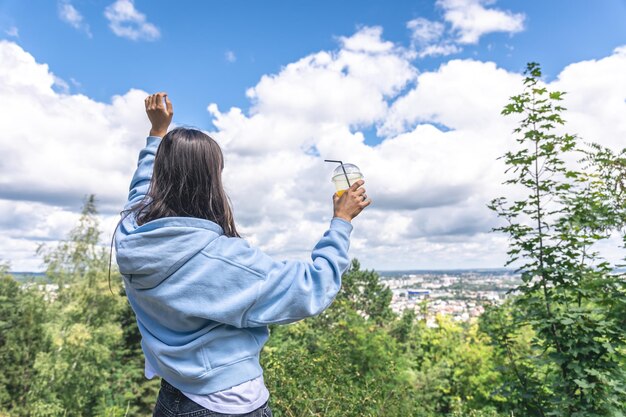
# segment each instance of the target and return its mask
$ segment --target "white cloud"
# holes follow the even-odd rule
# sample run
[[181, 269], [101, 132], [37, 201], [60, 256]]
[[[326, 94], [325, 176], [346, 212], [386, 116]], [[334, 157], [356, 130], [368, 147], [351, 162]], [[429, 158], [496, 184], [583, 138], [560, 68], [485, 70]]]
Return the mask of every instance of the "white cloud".
[[484, 6], [495, 3], [495, 0], [438, 0], [436, 5], [444, 10], [443, 21], [433, 21], [420, 17], [407, 22], [407, 27], [411, 34], [411, 45], [416, 57], [422, 58], [430, 56], [446, 56], [462, 52], [461, 44], [476, 44], [482, 35], [493, 32], [503, 32], [514, 33], [523, 30], [524, 15], [511, 13], [511, 12], [485, 8]]
[[509, 97], [519, 91], [521, 84], [521, 76], [497, 67], [495, 63], [470, 60], [451, 60], [441, 66], [437, 71], [422, 73], [418, 79], [417, 86], [394, 102], [380, 130], [380, 134], [391, 135], [405, 131], [407, 127], [419, 122], [436, 122], [453, 129], [469, 129], [473, 131], [498, 127], [506, 123], [499, 114]]
[[[481, 267], [502, 265], [506, 256], [506, 238], [487, 233], [498, 221], [485, 205], [492, 198], [503, 194], [503, 165], [495, 159], [515, 144], [511, 132], [516, 120], [500, 116], [501, 107], [522, 88], [522, 75], [504, 70], [493, 63], [470, 60], [452, 60], [431, 71], [419, 72], [401, 48], [383, 39], [380, 29], [363, 28], [352, 37], [339, 38], [338, 50], [316, 52], [284, 67], [279, 73], [265, 76], [247, 92], [252, 104], [247, 112], [233, 107], [222, 112], [216, 104], [208, 105], [217, 130], [212, 133], [225, 151], [224, 182], [233, 201], [237, 223], [246, 238], [275, 257], [305, 259], [332, 216], [331, 196], [334, 190], [329, 177], [334, 167], [323, 162], [324, 158], [356, 163], [364, 172], [373, 205], [354, 221], [351, 255], [360, 258], [364, 266], [385, 269], [425, 267]], [[143, 111], [144, 91], [132, 90], [103, 104], [82, 95], [54, 92], [55, 75], [16, 44], [0, 41], [0, 95], [0, 122], [4, 126], [0, 166], [0, 251], [16, 270], [33, 269], [39, 262], [33, 253], [37, 241], [55, 241], [71, 229], [84, 194], [96, 193], [102, 212], [104, 239], [109, 238], [122, 204], [148, 124]], [[566, 89], [568, 130], [612, 147], [623, 146], [626, 129], [623, 115], [626, 110], [626, 55], [624, 47], [604, 59], [570, 64], [548, 88]], [[375, 147], [364, 144], [364, 132], [376, 127], [386, 139]]]
[[227, 62], [232, 63], [236, 62], [237, 59], [235, 54], [234, 52], [229, 50], [230, 51], [226, 51], [225, 56], [225, 58]]
[[418, 51], [418, 56], [421, 58], [429, 56], [446, 56], [458, 53], [462, 51], [462, 49], [456, 45], [449, 43], [442, 43], [440, 44], [428, 45], [424, 47]]
[[[339, 51], [315, 53], [285, 67], [277, 74], [265, 77], [248, 92], [253, 104], [249, 115], [235, 108], [222, 113], [214, 103], [209, 108], [218, 130], [214, 134], [224, 147], [226, 158], [225, 180], [246, 234], [253, 242], [274, 253], [304, 256], [317, 237], [317, 232], [330, 215], [329, 195], [333, 192], [328, 176], [332, 168], [320, 161], [326, 157], [357, 163], [365, 173], [369, 193], [375, 204], [356, 220], [352, 252], [367, 265], [383, 268], [421, 266], [500, 266], [505, 260], [506, 239], [487, 233], [498, 221], [485, 205], [493, 198], [503, 194], [503, 165], [496, 159], [512, 146], [515, 119], [500, 116], [501, 109], [522, 87], [522, 75], [499, 68], [493, 63], [470, 60], [452, 60], [432, 72], [398, 71], [409, 59], [394, 46], [380, 39], [381, 46], [371, 30], [366, 34], [356, 33], [355, 40], [344, 38]], [[365, 146], [360, 129], [375, 126], [388, 138], [376, 147]], [[377, 73], [376, 79], [350, 73], [353, 67]], [[610, 87], [612, 78], [620, 77], [616, 72], [602, 80]], [[415, 87], [397, 96], [399, 90], [413, 83]], [[321, 157], [305, 153], [313, 145]], [[384, 66], [391, 58], [399, 60], [395, 66]], [[442, 131], [430, 124], [447, 126], [451, 131]]]
[[[350, 125], [369, 124], [381, 119], [387, 112], [385, 97], [392, 96], [416, 75], [399, 55], [389, 55], [392, 50], [385, 42], [380, 46], [370, 37], [364, 46], [362, 34], [357, 34], [359, 48], [350, 38], [344, 41], [352, 50], [343, 49], [336, 54], [324, 52], [312, 55], [286, 67], [277, 75], [263, 78], [249, 93], [255, 104], [249, 117], [238, 109], [232, 109], [226, 113], [220, 113], [215, 104], [209, 107], [219, 131], [215, 133], [224, 147], [227, 160], [225, 175], [227, 185], [235, 203], [235, 209], [247, 226], [244, 231], [267, 250], [286, 252], [288, 248], [301, 254], [314, 243], [320, 229], [320, 219], [328, 220], [331, 214], [329, 205], [332, 188], [328, 176], [330, 167], [320, 159], [303, 152], [313, 144], [323, 157], [356, 162], [363, 167], [369, 184], [376, 189], [377, 170], [382, 158], [363, 143], [363, 135], [359, 132], [350, 132]], [[296, 226], [302, 224], [302, 216], [309, 222], [314, 218], [318, 226], [304, 233]], [[395, 178], [396, 170], [391, 166], [386, 179], [392, 185], [402, 185], [402, 178]], [[404, 166], [403, 161], [391, 159], [390, 163]], [[406, 157], [411, 160], [412, 155], [407, 152]], [[261, 182], [258, 173], [263, 172]], [[389, 186], [385, 181], [381, 188]], [[412, 178], [410, 171], [405, 177]]]
[[411, 32], [411, 37], [413, 42], [419, 45], [426, 45], [439, 40], [443, 36], [445, 29], [444, 23], [436, 22], [423, 18], [417, 18], [407, 22], [407, 27]]
[[[393, 48], [393, 44], [382, 40], [380, 28], [365, 28], [350, 38], [340, 38], [342, 49], [338, 52], [321, 52], [310, 55], [288, 65], [277, 75], [263, 76], [256, 86], [248, 90], [247, 95], [252, 101], [251, 117], [242, 128], [252, 124], [251, 131], [238, 134], [241, 141], [232, 145], [248, 150], [275, 148], [302, 140], [306, 142], [319, 136], [320, 123], [331, 129], [335, 126], [355, 126], [384, 118], [387, 110], [387, 99], [396, 95], [415, 77], [416, 71], [402, 51]], [[239, 109], [232, 109], [227, 119], [220, 113], [215, 113], [218, 123], [230, 122], [235, 119], [244, 120]], [[266, 137], [261, 143], [255, 139], [260, 136]], [[272, 131], [272, 138], [267, 138], [266, 131]], [[301, 130], [302, 124], [310, 125], [308, 129]]]
[[567, 123], [567, 130], [578, 134], [587, 142], [598, 142], [614, 148], [626, 148], [626, 83], [626, 79], [623, 75], [626, 71], [626, 45], [616, 49], [612, 55], [603, 59], [584, 61], [568, 65], [551, 85], [554, 89], [567, 92], [562, 103], [568, 109], [564, 116]]
[[364, 27], [359, 30], [353, 35], [349, 37], [339, 37], [340, 44], [342, 45], [344, 50], [357, 52], [380, 53], [390, 53], [395, 47], [392, 42], [382, 40], [383, 27], [376, 26], [371, 27]]
[[438, 0], [436, 4], [444, 10], [444, 17], [445, 21], [452, 25], [452, 29], [458, 34], [457, 41], [462, 44], [476, 44], [483, 35], [494, 32], [504, 32], [512, 34], [523, 30], [525, 17], [524, 13], [514, 13], [497, 9], [484, 7], [495, 3], [495, 0]]
[[[10, 242], [0, 247], [3, 258], [12, 253], [13, 247], [30, 248], [36, 247], [36, 240], [56, 240], [71, 229], [69, 219], [74, 219], [85, 195], [95, 193], [100, 203], [100, 209], [105, 212], [119, 212], [136, 158], [136, 151], [142, 144], [149, 126], [142, 112], [145, 92], [132, 90], [121, 96], [115, 96], [111, 103], [101, 103], [84, 96], [56, 92], [60, 80], [48, 70], [47, 65], [37, 63], [31, 55], [12, 42], [0, 41], [0, 94], [4, 98], [0, 104], [0, 121], [5, 127], [0, 145], [0, 211], [8, 213], [26, 212], [33, 220], [27, 224], [20, 224], [20, 229], [11, 229], [7, 224], [2, 225], [3, 234]], [[14, 268], [29, 268], [35, 263], [33, 251], [26, 257], [10, 255]], [[24, 239], [25, 243], [16, 246], [14, 240]]]
[[71, 4], [69, 0], [61, 0], [58, 4], [58, 14], [60, 19], [76, 29], [82, 31], [86, 33], [88, 37], [92, 37], [92, 35], [88, 24], [84, 22], [84, 19], [81, 13]]
[[5, 29], [5, 34], [10, 37], [18, 38], [19, 36], [19, 31], [17, 27], [15, 26], [13, 26], [6, 30]]
[[411, 46], [417, 51], [416, 55], [421, 58], [429, 56], [445, 56], [461, 52], [461, 48], [454, 44], [448, 39], [444, 38], [445, 28], [443, 23], [428, 20], [424, 18], [417, 18], [407, 23], [407, 27], [411, 33]]
[[146, 16], [136, 9], [132, 0], [118, 0], [105, 9], [105, 16], [109, 21], [109, 26], [115, 35], [136, 41], [141, 40], [152, 41], [160, 38], [160, 31], [154, 24], [147, 22]]

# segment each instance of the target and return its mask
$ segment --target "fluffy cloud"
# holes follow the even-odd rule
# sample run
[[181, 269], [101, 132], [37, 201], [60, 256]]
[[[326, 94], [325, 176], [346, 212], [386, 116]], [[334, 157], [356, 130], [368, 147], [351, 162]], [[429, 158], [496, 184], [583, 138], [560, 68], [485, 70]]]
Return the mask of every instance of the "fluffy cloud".
[[423, 58], [429, 56], [446, 56], [458, 53], [463, 50], [459, 47], [449, 42], [446, 42], [438, 44], [427, 45], [421, 48], [417, 53], [418, 57]]
[[411, 33], [411, 45], [417, 52], [417, 56], [421, 58], [428, 56], [445, 56], [460, 52], [461, 48], [454, 44], [448, 39], [442, 39], [445, 32], [445, 25], [440, 22], [431, 21], [424, 18], [417, 18], [407, 22], [407, 27]]
[[515, 13], [484, 7], [495, 3], [495, 0], [438, 0], [436, 4], [444, 10], [444, 19], [451, 25], [453, 30], [458, 34], [457, 41], [462, 44], [476, 44], [481, 36], [489, 33], [496, 32], [516, 33], [523, 30], [525, 17], [523, 13]]
[[626, 147], [626, 79], [623, 75], [626, 71], [626, 45], [616, 49], [611, 56], [602, 59], [584, 61], [568, 65], [551, 85], [554, 89], [567, 92], [564, 98], [564, 105], [568, 110], [565, 116], [567, 123], [566, 127], [569, 132], [578, 134], [585, 142], [598, 142], [616, 149]]
[[160, 30], [153, 24], [148, 22], [145, 15], [135, 9], [133, 0], [118, 0], [105, 9], [105, 16], [109, 21], [109, 26], [115, 35], [136, 41], [141, 40], [152, 41], [160, 38]]
[[420, 17], [407, 22], [407, 27], [411, 34], [411, 45], [415, 52], [416, 56], [422, 58], [430, 56], [445, 56], [462, 52], [462, 44], [476, 44], [481, 36], [494, 32], [506, 32], [512, 34], [523, 30], [525, 17], [522, 13], [515, 14], [507, 11], [488, 8], [484, 6], [493, 4], [496, 0], [438, 0], [436, 5], [443, 10], [443, 21], [433, 21]]
[[[494, 63], [471, 60], [451, 60], [434, 71], [419, 73], [405, 53], [382, 39], [380, 30], [363, 29], [352, 38], [342, 39], [340, 51], [315, 53], [285, 67], [277, 74], [265, 76], [248, 94], [253, 104], [248, 114], [236, 107], [222, 113], [215, 103], [209, 106], [217, 130], [213, 133], [223, 145], [227, 158], [225, 174], [226, 182], [247, 236], [267, 250], [287, 256], [296, 253], [304, 256], [330, 212], [328, 196], [333, 190], [327, 176], [331, 168], [321, 161], [327, 158], [354, 162], [364, 170], [369, 194], [376, 201], [366, 214], [356, 220], [353, 255], [363, 258], [367, 264], [381, 268], [396, 265], [475, 265], [502, 265], [507, 240], [486, 234], [498, 222], [485, 204], [503, 193], [503, 165], [496, 159], [511, 147], [515, 120], [499, 115], [510, 96], [521, 90], [523, 76], [497, 67]], [[364, 143], [364, 132], [374, 126], [385, 139], [381, 144], [371, 148]], [[572, 95], [582, 94], [581, 102], [591, 95], [602, 94], [601, 89], [578, 89], [573, 82], [568, 88]], [[618, 77], [620, 64], [614, 63], [613, 73], [598, 81], [608, 89]], [[609, 134], [624, 123], [601, 128], [603, 115], [594, 111], [598, 128]], [[614, 100], [624, 100], [624, 92], [617, 91]], [[605, 60], [624, 61], [617, 53]], [[596, 62], [584, 72], [594, 74]]]
[[83, 31], [90, 37], [92, 37], [89, 26], [88, 24], [84, 22], [84, 19], [81, 13], [71, 4], [69, 0], [61, 0], [58, 4], [58, 14], [60, 19], [68, 24], [78, 30]]
[[509, 126], [499, 114], [509, 97], [520, 90], [522, 78], [519, 74], [510, 73], [498, 67], [492, 62], [485, 62], [470, 60], [452, 60], [443, 64], [438, 70], [421, 74], [418, 79], [417, 86], [395, 101], [380, 129], [380, 134], [389, 135], [404, 131], [407, 127], [420, 122], [434, 122], [455, 130], [464, 129], [475, 133]]
[[[146, 93], [134, 89], [121, 96], [115, 96], [110, 103], [99, 103], [84, 96], [58, 93], [55, 84], [58, 80], [45, 64], [38, 64], [33, 57], [14, 43], [0, 41], [0, 93], [3, 99], [0, 105], [0, 122], [4, 126], [0, 149], [0, 211], [4, 219], [11, 219], [9, 223], [2, 223], [3, 236], [2, 258], [11, 260], [15, 269], [39, 269], [38, 260], [33, 257], [37, 239], [43, 241], [61, 239], [70, 230], [85, 194], [97, 194], [100, 209], [107, 217], [102, 219], [110, 224], [113, 213], [119, 212], [133, 167], [136, 162], [136, 150], [144, 143], [142, 135], [149, 127], [141, 112]], [[15, 248], [28, 252], [14, 253]]]
[[[387, 99], [394, 96], [416, 76], [416, 70], [402, 50], [395, 48], [393, 43], [381, 40], [381, 28], [366, 28], [349, 38], [340, 38], [341, 49], [337, 52], [321, 52], [310, 55], [286, 66], [279, 74], [263, 76], [258, 84], [246, 92], [252, 103], [251, 115], [260, 121], [269, 116], [271, 122], [281, 118], [314, 125], [300, 132], [297, 137], [313, 137], [319, 134], [316, 130], [319, 123], [346, 126], [366, 125], [383, 118], [387, 110]], [[267, 138], [270, 146], [289, 146], [299, 139], [292, 136], [295, 132], [285, 130], [290, 138], [273, 137], [277, 132], [273, 132], [272, 138]], [[259, 146], [257, 140], [249, 135], [240, 135], [239, 140], [232, 146], [251, 147]], [[266, 136], [267, 130], [259, 132]], [[219, 122], [221, 115], [216, 113]]]
[[[520, 91], [522, 76], [499, 68], [494, 63], [471, 60], [451, 60], [433, 71], [419, 72], [408, 52], [383, 38], [381, 28], [362, 28], [352, 36], [339, 38], [337, 50], [316, 52], [286, 66], [278, 73], [264, 76], [248, 92], [250, 108], [221, 110], [215, 102], [207, 107], [214, 120], [215, 136], [225, 153], [224, 183], [234, 203], [237, 222], [246, 239], [274, 256], [305, 259], [332, 216], [330, 171], [334, 168], [322, 159], [340, 159], [362, 167], [374, 204], [355, 220], [351, 254], [361, 259], [366, 267], [385, 268], [499, 266], [505, 260], [506, 238], [487, 232], [498, 222], [485, 205], [492, 198], [502, 194], [503, 166], [495, 159], [513, 144], [511, 132], [515, 121], [499, 115], [509, 96]], [[12, 261], [14, 270], [38, 269], [39, 261], [33, 254], [38, 242], [59, 240], [73, 227], [82, 197], [93, 192], [99, 198], [105, 240], [110, 237], [148, 127], [142, 108], [146, 92], [131, 90], [103, 104], [84, 96], [59, 93], [53, 73], [14, 43], [0, 42], [0, 120], [5, 127], [0, 145], [0, 226], [3, 231], [0, 244], [1, 257]], [[568, 91], [566, 98], [568, 130], [610, 146], [623, 146], [626, 128], [623, 116], [626, 104], [626, 49], [622, 48], [604, 59], [570, 64], [549, 87]], [[377, 146], [366, 145], [364, 137], [376, 130], [385, 139]]]
[[423, 18], [417, 18], [407, 22], [407, 27], [411, 32], [412, 41], [420, 45], [431, 43], [440, 39], [444, 33], [445, 27], [442, 22], [436, 22]]

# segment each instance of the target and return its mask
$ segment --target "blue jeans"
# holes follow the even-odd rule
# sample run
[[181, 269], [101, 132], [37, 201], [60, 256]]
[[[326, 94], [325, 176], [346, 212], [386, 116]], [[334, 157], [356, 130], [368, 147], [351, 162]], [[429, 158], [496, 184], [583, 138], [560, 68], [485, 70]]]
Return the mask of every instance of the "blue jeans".
[[251, 412], [243, 414], [225, 414], [212, 411], [199, 405], [184, 395], [181, 391], [174, 387], [162, 378], [161, 384], [161, 388], [159, 392], [156, 405], [153, 413], [153, 417], [272, 417], [272, 413], [268, 403]]

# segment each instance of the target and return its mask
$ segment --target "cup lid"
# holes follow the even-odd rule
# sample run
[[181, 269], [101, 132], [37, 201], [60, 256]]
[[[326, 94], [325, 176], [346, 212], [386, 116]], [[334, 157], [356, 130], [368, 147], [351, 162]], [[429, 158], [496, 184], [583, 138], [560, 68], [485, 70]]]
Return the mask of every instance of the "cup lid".
[[343, 170], [341, 165], [338, 165], [334, 170], [332, 174], [333, 179], [334, 178], [339, 175], [344, 176], [344, 168], [346, 174], [357, 174], [362, 175], [359, 168], [356, 165], [348, 163], [344, 163], [343, 166]]

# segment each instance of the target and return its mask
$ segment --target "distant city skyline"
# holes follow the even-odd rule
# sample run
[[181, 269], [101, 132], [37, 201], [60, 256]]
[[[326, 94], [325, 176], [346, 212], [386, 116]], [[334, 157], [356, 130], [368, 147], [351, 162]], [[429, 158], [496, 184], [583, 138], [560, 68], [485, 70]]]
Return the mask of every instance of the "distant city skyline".
[[[459, 269], [443, 269], [399, 270], [391, 270], [387, 271], [383, 270], [374, 270], [383, 278], [390, 278], [415, 273], [423, 274], [424, 273], [449, 273], [472, 272], [499, 272], [511, 274], [515, 274], [515, 269], [511, 268], [461, 268]], [[45, 271], [9, 271], [9, 273], [26, 278], [30, 276], [39, 277], [45, 277]]]
[[[0, 262], [9, 262], [13, 271], [41, 271], [43, 266], [35, 251], [39, 243], [55, 244], [75, 226], [84, 196], [95, 193], [100, 214], [103, 244], [109, 239], [126, 196], [128, 184], [149, 127], [142, 105], [146, 94], [166, 89], [175, 105], [174, 123], [206, 129], [221, 145], [225, 155], [224, 185], [234, 204], [236, 222], [245, 238], [275, 258], [305, 259], [332, 217], [330, 168], [322, 159], [340, 159], [360, 166], [373, 204], [355, 220], [350, 256], [360, 259], [363, 267], [383, 271], [501, 267], [506, 260], [507, 237], [489, 232], [499, 221], [485, 206], [491, 199], [506, 193], [500, 155], [513, 147], [515, 120], [499, 115], [510, 96], [521, 91], [525, 63], [537, 60], [542, 66], [549, 88], [566, 91], [566, 131], [616, 149], [626, 146], [626, 5], [620, 0], [527, 2], [480, 0], [394, 1], [371, 0], [282, 2], [203, 2], [185, 3], [139, 0], [64, 0], [41, 2], [9, 0], [0, 2], [0, 115], [3, 127], [0, 145]], [[613, 261], [624, 257], [616, 238], [599, 248]]]

